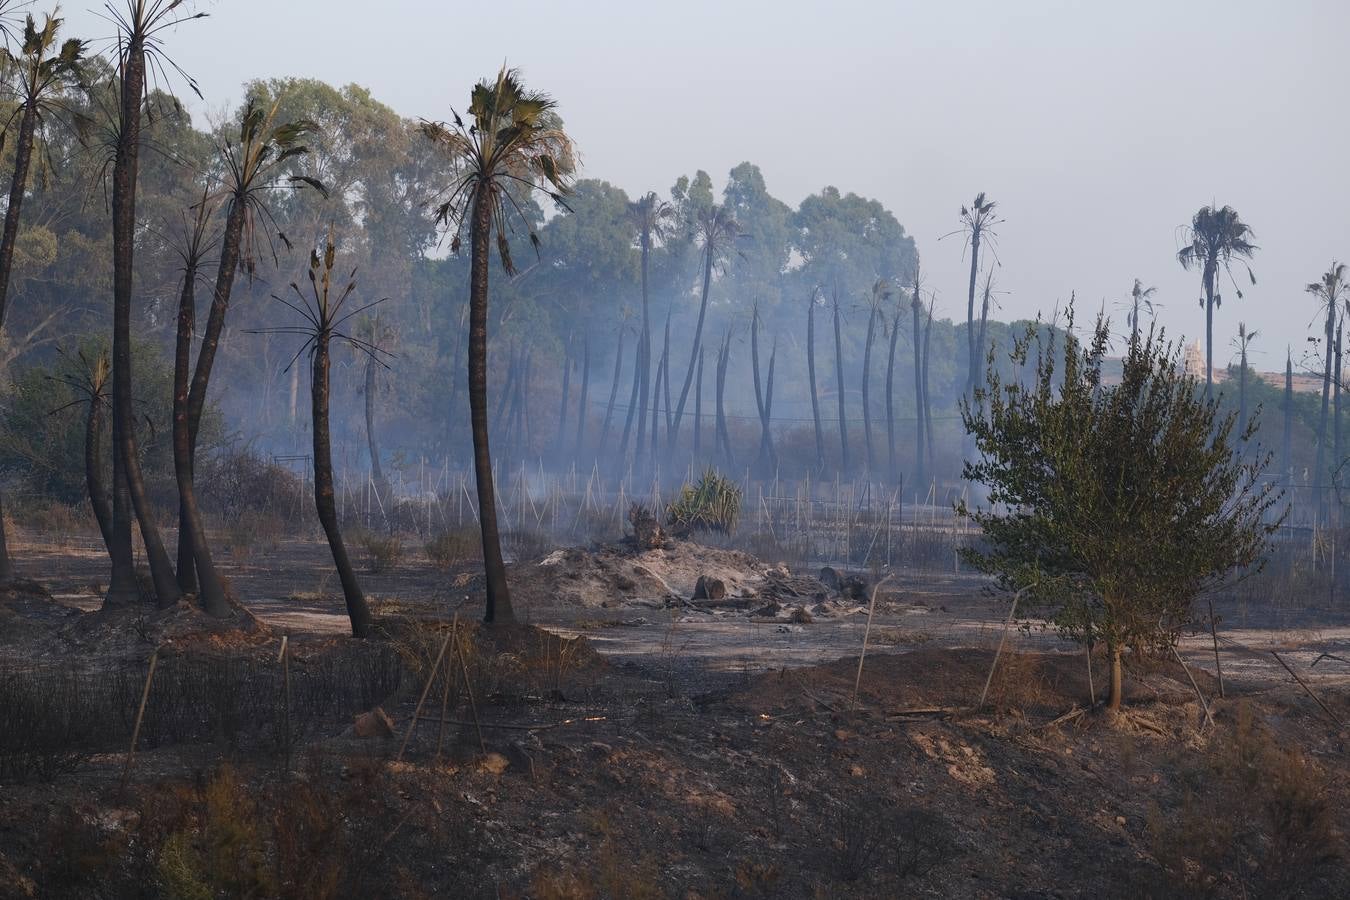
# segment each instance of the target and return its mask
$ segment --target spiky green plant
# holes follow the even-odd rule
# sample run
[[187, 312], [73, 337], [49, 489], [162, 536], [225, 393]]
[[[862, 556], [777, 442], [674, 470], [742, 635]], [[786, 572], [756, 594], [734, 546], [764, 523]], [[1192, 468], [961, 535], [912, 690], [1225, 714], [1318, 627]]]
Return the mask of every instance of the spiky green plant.
[[734, 531], [739, 520], [742, 502], [742, 492], [738, 484], [709, 467], [695, 485], [684, 485], [679, 495], [667, 508], [666, 516], [668, 524], [674, 533], [707, 532], [730, 534]]

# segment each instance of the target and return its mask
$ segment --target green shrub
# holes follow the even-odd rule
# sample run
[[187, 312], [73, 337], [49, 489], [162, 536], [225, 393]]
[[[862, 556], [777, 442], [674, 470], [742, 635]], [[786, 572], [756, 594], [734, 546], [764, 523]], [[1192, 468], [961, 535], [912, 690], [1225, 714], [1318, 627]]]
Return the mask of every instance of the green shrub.
[[709, 468], [695, 485], [685, 485], [676, 500], [667, 507], [667, 523], [676, 534], [700, 531], [730, 534], [735, 530], [741, 512], [742, 492], [735, 482], [723, 476], [714, 469]]

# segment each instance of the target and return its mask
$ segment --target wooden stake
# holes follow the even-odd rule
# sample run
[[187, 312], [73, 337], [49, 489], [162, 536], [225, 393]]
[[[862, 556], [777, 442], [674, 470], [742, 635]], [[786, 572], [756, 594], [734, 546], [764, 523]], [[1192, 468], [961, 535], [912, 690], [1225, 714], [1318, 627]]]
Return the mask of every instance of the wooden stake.
[[486, 755], [486, 747], [476, 710], [476, 704], [473, 697], [472, 686], [462, 645], [457, 637], [456, 648], [461, 663], [464, 680], [464, 687], [469, 703], [472, 716], [480, 743], [480, 751]]
[[1171, 649], [1175, 658], [1185, 673], [1193, 688], [1202, 707], [1204, 713], [1205, 719], [1208, 724], [1213, 725], [1213, 719], [1206, 701], [1202, 693], [1185, 663], [1180, 656], [1174, 644]]
[[1345, 727], [1341, 721], [1311, 689], [1295, 671], [1280, 657], [1276, 651], [1270, 650], [1273, 656], [1298, 683], [1309, 696], [1313, 699], [1332, 720], [1339, 727]]
[[1216, 621], [1213, 610], [1212, 599], [1208, 599], [1208, 604], [1214, 655], [1218, 682], [1219, 694], [1221, 698], [1225, 697], [1225, 691], [1217, 638]]
[[864, 639], [858, 665], [851, 703], [852, 706], [856, 707], [865, 658], [877, 597], [881, 586], [891, 579], [892, 575], [889, 574], [874, 586], [870, 602], [867, 621], [865, 626]]
[[289, 775], [291, 767], [291, 739], [292, 735], [291, 714], [291, 691], [289, 670], [288, 635], [283, 635], [279, 655], [279, 660], [282, 664], [283, 670], [283, 699], [285, 726], [284, 743], [286, 771]]
[[396, 757], [396, 761], [401, 761], [416, 724], [421, 713], [422, 708], [431, 688], [445, 653], [449, 645], [453, 632], [447, 634], [441, 646], [429, 675], [402, 743]]
[[987, 696], [997, 664], [1001, 656], [1014, 615], [1017, 603], [1023, 591], [1019, 590], [1014, 594], [1008, 615], [1006, 619], [996, 654], [987, 677], [976, 709], [981, 709], [985, 704]]
[[153, 652], [150, 658], [148, 671], [133, 728], [133, 732], [123, 773], [119, 788], [119, 794], [124, 793], [128, 784], [138, 738], [154, 675], [156, 671], [159, 648], [157, 647]]

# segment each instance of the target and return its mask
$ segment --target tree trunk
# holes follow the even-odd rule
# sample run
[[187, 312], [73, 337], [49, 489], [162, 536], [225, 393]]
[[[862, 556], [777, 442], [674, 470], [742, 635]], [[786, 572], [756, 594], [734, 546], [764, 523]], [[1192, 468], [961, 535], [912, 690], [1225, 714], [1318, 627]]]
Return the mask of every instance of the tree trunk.
[[[30, 165], [37, 118], [37, 106], [31, 101], [25, 106], [15, 150], [14, 168], [2, 235], [0, 239], [0, 331], [2, 331], [8, 307], [8, 295], [22, 203], [24, 198]], [[12, 581], [15, 576], [12, 559], [8, 546], [8, 538], [3, 513], [0, 511], [0, 584]]]
[[1211, 261], [1207, 261], [1203, 277], [1203, 285], [1205, 296], [1206, 326], [1206, 377], [1205, 398], [1208, 402], [1212, 397], [1213, 341], [1214, 280], [1216, 273], [1215, 264]]
[[729, 360], [731, 335], [729, 330], [725, 335], [719, 354], [716, 377], [716, 390], [715, 403], [717, 436], [726, 461], [728, 473], [735, 471], [735, 464], [725, 414], [724, 397], [727, 369]]
[[977, 354], [975, 344], [974, 306], [977, 280], [979, 266], [978, 262], [982, 232], [977, 228], [972, 231], [971, 240], [971, 259], [968, 284], [967, 334], [968, 352], [968, 368], [965, 395], [969, 397], [976, 380]]
[[872, 438], [870, 400], [870, 361], [872, 346], [875, 334], [875, 325], [877, 314], [876, 304], [872, 304], [870, 311], [864, 351], [862, 379], [862, 397], [867, 474], [869, 478], [876, 469], [875, 455]]
[[843, 364], [841, 332], [841, 314], [839, 300], [836, 287], [833, 298], [834, 306], [833, 311], [837, 396], [841, 450], [841, 471], [848, 473], [851, 468], [845, 398], [845, 386]]
[[590, 347], [589, 338], [585, 338], [583, 346], [582, 381], [578, 409], [574, 457], [577, 461], [581, 459], [584, 443], [584, 432], [588, 412], [587, 408], [590, 378]]
[[1342, 353], [1343, 325], [1344, 317], [1342, 314], [1337, 326], [1335, 346], [1332, 386], [1333, 393], [1332, 458], [1329, 468], [1333, 475], [1333, 485], [1335, 481], [1334, 473], [1338, 472], [1342, 461], [1341, 448], [1341, 414], [1342, 410], [1341, 391]]
[[695, 402], [693, 444], [693, 455], [696, 461], [701, 455], [702, 403], [701, 399], [704, 376], [704, 352], [705, 348], [701, 346], [699, 351], [698, 366], [695, 385]]
[[[755, 467], [761, 478], [770, 478], [777, 467], [776, 455], [773, 447], [769, 417], [771, 398], [768, 391], [762, 390], [761, 385], [758, 343], [758, 305], [756, 304], [752, 313], [751, 339], [753, 379], [757, 409], [761, 426], [760, 445]], [[776, 342], [769, 369], [771, 379], [776, 353]]]
[[101, 443], [102, 431], [102, 408], [107, 398], [101, 393], [94, 393], [90, 399], [90, 405], [86, 421], [85, 440], [85, 465], [86, 485], [92, 508], [105, 546], [110, 552], [113, 543], [111, 506], [103, 476]]
[[887, 422], [888, 466], [892, 484], [898, 483], [898, 469], [896, 455], [894, 417], [894, 370], [899, 329], [900, 307], [898, 306], [893, 320], [887, 360], [885, 397]]
[[816, 449], [816, 473], [820, 474], [824, 469], [824, 442], [816, 378], [814, 330], [815, 290], [811, 295], [808, 311], [807, 334], [807, 353], [809, 384], [812, 408]]
[[[1247, 395], [1247, 351], [1246, 340], [1243, 336], [1240, 351], [1239, 392], [1239, 412], [1238, 429], [1239, 435], [1245, 435], [1248, 418]], [[1245, 453], [1245, 437], [1240, 437], [1240, 442], [1244, 445], [1243, 449]]]
[[1333, 303], [1328, 311], [1324, 329], [1326, 347], [1322, 389], [1317, 437], [1317, 446], [1313, 490], [1314, 494], [1313, 501], [1320, 515], [1326, 508], [1323, 495], [1324, 477], [1326, 466], [1326, 442], [1334, 351], [1334, 321], [1337, 314]]
[[560, 402], [558, 418], [558, 430], [554, 446], [556, 450], [558, 465], [562, 464], [570, 387], [570, 382], [572, 366], [572, 349], [569, 335], [569, 339], [564, 348], [564, 354]]
[[178, 584], [184, 593], [197, 593], [201, 607], [213, 616], [226, 617], [230, 612], [223, 585], [215, 568], [206, 538], [204, 525], [195, 493], [194, 468], [195, 457], [189, 405], [191, 344], [195, 328], [195, 287], [198, 260], [194, 248], [187, 260], [180, 297], [176, 332], [172, 436], [175, 476], [179, 497]]
[[[637, 356], [639, 365], [634, 373], [635, 383], [639, 383], [638, 420], [634, 459], [635, 468], [639, 466], [644, 450], [644, 441], [647, 430], [648, 398], [655, 402], [650, 376], [651, 343], [650, 312], [648, 285], [649, 257], [651, 242], [650, 228], [644, 227], [640, 235], [640, 269], [642, 304], [642, 322]], [[655, 428], [655, 415], [653, 410], [651, 424], [653, 432]], [[626, 437], [623, 442], [625, 449], [627, 445]]]
[[[660, 402], [662, 381], [666, 373], [666, 358], [664, 354], [659, 360], [655, 375], [653, 403], [651, 409], [651, 420], [650, 445], [653, 451], [649, 460], [651, 464], [650, 472], [655, 473], [655, 449], [658, 445], [659, 427], [661, 408]], [[669, 411], [667, 410], [666, 420], [669, 425]]]
[[[708, 303], [715, 250], [713, 243], [709, 242], [705, 247], [705, 266], [700, 306], [686, 375], [681, 389], [668, 436], [668, 455], [673, 455], [678, 438], [683, 414], [694, 375]], [[666, 406], [669, 410], [669, 399]], [[669, 382], [669, 372], [666, 380]]]
[[[670, 345], [671, 315], [668, 310], [664, 331], [662, 363], [664, 367], [663, 381], [667, 446], [672, 453], [675, 440], [674, 433], [674, 420], [672, 412], [670, 376], [673, 362]], [[656, 445], [654, 441], [653, 446], [654, 455]]]
[[481, 181], [472, 203], [471, 246], [471, 275], [468, 379], [475, 471], [486, 586], [485, 622], [492, 624], [511, 624], [515, 621], [501, 548], [489, 442], [487, 411], [487, 364], [488, 285], [493, 199], [488, 181]]
[[1110, 691], [1108, 701], [1108, 709], [1112, 712], [1119, 712], [1121, 708], [1123, 699], [1123, 679], [1122, 648], [1117, 645], [1109, 647], [1110, 659]]
[[645, 407], [645, 399], [642, 394], [642, 390], [640, 374], [642, 369], [646, 366], [644, 351], [640, 335], [636, 352], [633, 378], [618, 457], [621, 466], [626, 463], [630, 436], [635, 418], [638, 414], [640, 404]]
[[113, 170], [112, 211], [114, 271], [113, 383], [114, 491], [113, 514], [114, 549], [107, 603], [114, 606], [132, 602], [139, 594], [132, 557], [131, 524], [133, 515], [139, 522], [159, 606], [163, 608], [177, 604], [180, 594], [172, 567], [146, 499], [135, 434], [132, 389], [130, 321], [134, 271], [134, 241], [142, 99], [145, 81], [144, 35], [134, 34], [126, 47], [121, 83], [120, 118]]
[[979, 323], [976, 342], [976, 351], [977, 355], [974, 370], [974, 380], [972, 384], [972, 398], [976, 385], [982, 386], [985, 381], [984, 365], [986, 361], [986, 345], [987, 325], [990, 302], [992, 271], [987, 277], [984, 289]]
[[373, 354], [368, 354], [364, 376], [365, 422], [371, 469], [371, 477], [376, 491], [383, 503], [388, 492], [388, 484], [382, 471], [381, 458], [375, 426], [375, 413], [378, 397], [377, 361]]
[[624, 331], [620, 327], [616, 351], [614, 371], [611, 382], [611, 388], [602, 425], [601, 434], [597, 448], [596, 458], [600, 460], [604, 457], [613, 416], [622, 369], [624, 342]]
[[[927, 459], [930, 466], [936, 458], [934, 447], [934, 432], [930, 384], [929, 380], [931, 356], [930, 352], [935, 300], [935, 296], [930, 301], [924, 333], [923, 348], [923, 371], [922, 380], [923, 412], [927, 444]], [[930, 470], [929, 477], [931, 478], [933, 474]]]
[[372, 627], [372, 616], [343, 541], [335, 503], [329, 427], [330, 332], [323, 330], [316, 336], [311, 360], [312, 370], [312, 426], [314, 481], [314, 496], [317, 514], [326, 536], [343, 590], [353, 636], [359, 638], [369, 637]]
[[922, 322], [921, 316], [922, 306], [919, 291], [919, 284], [916, 280], [911, 306], [913, 323], [914, 379], [916, 411], [916, 444], [914, 484], [920, 486], [926, 482], [925, 449], [925, 437], [923, 373]]
[[1292, 491], [1293, 486], [1292, 439], [1293, 401], [1292, 353], [1287, 349], [1285, 380], [1282, 408], [1283, 414], [1283, 429], [1281, 463], [1284, 485], [1288, 489]]

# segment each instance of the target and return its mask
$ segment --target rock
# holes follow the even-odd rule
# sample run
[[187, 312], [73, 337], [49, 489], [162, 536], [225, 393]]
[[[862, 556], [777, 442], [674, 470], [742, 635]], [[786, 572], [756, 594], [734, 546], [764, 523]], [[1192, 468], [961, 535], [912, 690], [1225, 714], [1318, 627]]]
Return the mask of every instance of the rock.
[[803, 606], [797, 606], [790, 615], [789, 621], [796, 624], [812, 624], [814, 620], [811, 614]]
[[821, 567], [817, 579], [827, 587], [833, 590], [839, 590], [842, 582], [840, 573], [831, 566]]
[[388, 738], [393, 736], [394, 730], [394, 723], [388, 714], [379, 706], [369, 711], [357, 715], [354, 720], [353, 729], [354, 735], [359, 738]]
[[728, 595], [725, 583], [720, 579], [707, 575], [700, 575], [696, 583], [692, 599], [697, 600], [722, 600]]

